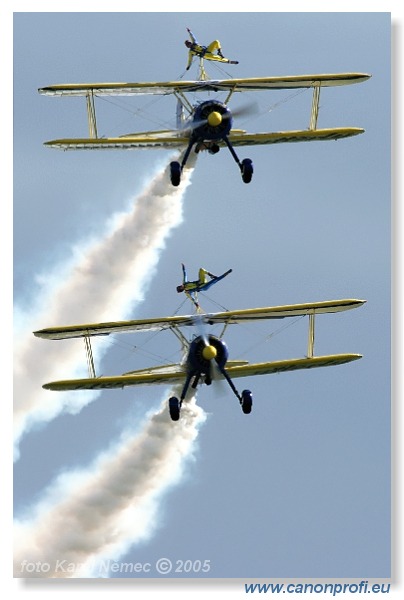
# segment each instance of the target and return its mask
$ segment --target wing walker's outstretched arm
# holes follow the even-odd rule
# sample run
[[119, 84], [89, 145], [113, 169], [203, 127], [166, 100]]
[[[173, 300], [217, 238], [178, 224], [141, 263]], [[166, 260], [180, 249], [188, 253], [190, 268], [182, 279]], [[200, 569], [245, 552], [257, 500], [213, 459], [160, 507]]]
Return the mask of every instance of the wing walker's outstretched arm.
[[183, 282], [184, 286], [187, 281], [187, 275], [185, 266], [182, 262], [183, 279]]
[[192, 43], [197, 43], [197, 41], [195, 37], [189, 28], [187, 28], [187, 30], [191, 39]]

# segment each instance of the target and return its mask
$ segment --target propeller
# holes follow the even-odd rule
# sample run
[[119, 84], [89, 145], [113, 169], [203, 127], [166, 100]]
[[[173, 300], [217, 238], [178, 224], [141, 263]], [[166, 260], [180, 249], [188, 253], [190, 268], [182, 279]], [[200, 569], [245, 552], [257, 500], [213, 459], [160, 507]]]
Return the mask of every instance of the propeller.
[[204, 347], [202, 351], [202, 357], [209, 362], [211, 367], [210, 371], [211, 378], [215, 385], [221, 385], [221, 390], [220, 395], [223, 395], [223, 388], [225, 388], [224, 381], [224, 377], [222, 373], [221, 368], [218, 363], [219, 356], [218, 355], [218, 349], [210, 342], [207, 330], [205, 318], [204, 314], [195, 314], [193, 321], [198, 333], [198, 337], [200, 337], [204, 343]]
[[251, 116], [258, 114], [258, 106], [256, 102], [251, 103], [245, 104], [231, 111], [229, 110], [223, 113], [216, 109], [212, 105], [212, 111], [208, 114], [206, 118], [200, 119], [196, 119], [188, 123], [187, 124], [186, 129], [193, 131], [194, 130], [207, 125], [214, 128], [220, 126], [225, 121], [234, 117]]
[[259, 108], [257, 102], [251, 102], [247, 104], [245, 104], [231, 111], [232, 116], [238, 117], [243, 116], [252, 116], [258, 114], [259, 110]]

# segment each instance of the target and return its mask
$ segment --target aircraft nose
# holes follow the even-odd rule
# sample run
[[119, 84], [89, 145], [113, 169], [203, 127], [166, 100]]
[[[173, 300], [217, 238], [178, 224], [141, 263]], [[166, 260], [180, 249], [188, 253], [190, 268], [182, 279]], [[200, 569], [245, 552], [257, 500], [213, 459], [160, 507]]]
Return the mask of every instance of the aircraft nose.
[[208, 119], [208, 124], [213, 127], [215, 127], [219, 126], [222, 122], [222, 114], [217, 111], [212, 111], [209, 115], [207, 121]]
[[210, 345], [208, 345], [203, 348], [202, 355], [204, 359], [209, 361], [217, 357], [217, 350], [214, 346]]

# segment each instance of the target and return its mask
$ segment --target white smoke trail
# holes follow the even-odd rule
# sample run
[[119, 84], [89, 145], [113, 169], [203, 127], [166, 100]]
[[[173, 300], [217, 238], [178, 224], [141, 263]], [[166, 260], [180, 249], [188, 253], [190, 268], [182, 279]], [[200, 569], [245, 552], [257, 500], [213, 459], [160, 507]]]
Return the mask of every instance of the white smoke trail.
[[[204, 413], [191, 398], [183, 404], [180, 421], [173, 423], [169, 419], [166, 400], [158, 412], [151, 417], [140, 434], [127, 438], [110, 451], [102, 456], [84, 472], [70, 474], [61, 478], [52, 486], [44, 500], [31, 513], [26, 520], [17, 522], [15, 530], [14, 577], [96, 577], [109, 576], [102, 570], [106, 560], [111, 558], [115, 561], [126, 553], [132, 544], [147, 539], [156, 529], [158, 503], [163, 493], [180, 479], [183, 472], [185, 460], [189, 459], [198, 433], [198, 428], [204, 419]], [[179, 395], [180, 390], [174, 388], [170, 394]]]
[[[15, 522], [15, 577], [93, 577], [106, 576], [100, 570], [100, 561], [121, 556], [134, 544], [151, 536], [158, 524], [157, 515], [161, 498], [167, 489], [179, 481], [198, 433], [198, 427], [204, 419], [204, 412], [190, 399], [184, 404], [180, 421], [173, 424], [169, 418], [166, 399], [159, 412], [147, 419], [140, 434], [129, 433], [109, 451], [105, 452], [85, 471], [65, 473], [52, 484], [26, 518]], [[137, 301], [142, 299], [142, 288], [146, 287], [168, 233], [181, 221], [181, 201], [185, 186], [179, 190], [167, 185], [167, 174], [161, 174], [138, 200], [132, 212], [122, 216], [108, 236], [87, 248], [72, 269], [67, 279], [52, 290], [52, 298], [45, 314], [37, 318], [35, 328], [55, 323], [120, 318]], [[21, 385], [17, 392], [17, 423], [20, 434], [36, 420], [49, 420], [61, 410], [61, 405], [37, 390], [43, 381], [53, 377], [53, 364], [58, 361], [64, 369], [74, 365], [78, 359], [76, 351], [58, 351], [56, 362], [53, 344], [45, 342], [39, 352], [38, 342], [29, 331], [20, 344], [16, 356], [17, 379]], [[180, 390], [173, 389], [170, 393], [179, 395]]]
[[45, 382], [69, 374], [83, 364], [83, 344], [59, 344], [56, 350], [54, 343], [34, 338], [31, 330], [47, 326], [128, 318], [128, 314], [135, 304], [141, 301], [155, 271], [159, 256], [172, 229], [182, 222], [182, 199], [188, 185], [194, 164], [191, 162], [184, 174], [182, 185], [176, 188], [170, 184], [167, 169], [161, 170], [146, 189], [135, 200], [131, 210], [115, 217], [112, 228], [100, 239], [75, 249], [74, 261], [68, 270], [63, 269], [56, 282], [45, 281], [38, 305], [42, 307], [42, 312], [35, 310], [26, 315], [25, 322], [30, 325], [20, 335], [15, 345], [14, 362], [15, 381], [14, 386], [14, 411], [15, 439], [17, 444], [21, 437], [34, 423], [49, 421], [63, 411], [76, 411], [95, 398], [95, 394], [70, 394], [54, 396], [40, 387]]

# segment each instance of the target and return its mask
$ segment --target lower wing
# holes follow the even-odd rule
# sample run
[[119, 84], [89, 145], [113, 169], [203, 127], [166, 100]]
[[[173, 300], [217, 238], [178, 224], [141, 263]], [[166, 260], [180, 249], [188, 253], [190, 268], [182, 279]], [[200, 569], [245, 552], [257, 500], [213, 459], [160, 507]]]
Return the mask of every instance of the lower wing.
[[[178, 135], [173, 132], [163, 132], [150, 132], [134, 134], [111, 138], [71, 138], [61, 139], [45, 142], [45, 146], [66, 150], [91, 150], [152, 148], [180, 149], [186, 147], [189, 141], [189, 136], [183, 135]], [[333, 128], [309, 130], [297, 130], [277, 132], [257, 133], [247, 133], [241, 130], [230, 131], [229, 140], [233, 146], [244, 146], [299, 142], [336, 140], [361, 134], [365, 129], [354, 127]], [[225, 146], [224, 141], [218, 141], [219, 145]]]
[[289, 359], [277, 361], [236, 366], [226, 369], [230, 377], [234, 378], [241, 377], [261, 375], [313, 368], [333, 366], [344, 364], [362, 358], [361, 354], [338, 354], [334, 355], [327, 355], [308, 358]]
[[74, 379], [57, 381], [45, 384], [41, 387], [48, 390], [57, 391], [85, 390], [114, 389], [123, 388], [128, 386], [141, 385], [174, 384], [184, 382], [187, 373], [176, 365], [171, 369], [162, 369], [161, 367], [138, 371], [117, 376]]
[[318, 141], [336, 140], [357, 135], [364, 133], [364, 129], [353, 127], [342, 127], [338, 128], [332, 128], [322, 129], [286, 131], [269, 133], [260, 133], [230, 132], [229, 140], [233, 146], [238, 146], [261, 145], [283, 143]]
[[[137, 385], [175, 384], [184, 382], [187, 373], [176, 365], [163, 370], [161, 367], [126, 374], [118, 376], [65, 380], [44, 384], [42, 388], [55, 391], [113, 389]], [[306, 369], [339, 365], [363, 358], [361, 354], [337, 354], [307, 358], [291, 359], [254, 364], [229, 362], [226, 367], [226, 371], [231, 378], [244, 377]]]

